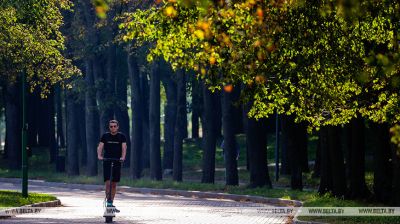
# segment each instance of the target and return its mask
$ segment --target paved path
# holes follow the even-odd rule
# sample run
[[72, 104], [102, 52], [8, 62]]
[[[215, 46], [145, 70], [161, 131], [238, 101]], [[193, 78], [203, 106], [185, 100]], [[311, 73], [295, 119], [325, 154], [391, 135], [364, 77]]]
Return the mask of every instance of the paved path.
[[[233, 224], [290, 223], [290, 220], [286, 217], [271, 216], [261, 212], [257, 212], [257, 208], [248, 208], [251, 207], [270, 206], [272, 205], [259, 204], [248, 202], [238, 202], [229, 200], [189, 198], [185, 197], [144, 194], [122, 192], [116, 195], [115, 204], [121, 211], [114, 220], [114, 223], [161, 224], [165, 224], [169, 223], [174, 224], [222, 224], [226, 223]], [[55, 195], [62, 203], [62, 207], [52, 208], [47, 209], [43, 212], [35, 214], [22, 214], [10, 219], [0, 219], [0, 224], [24, 223], [103, 223], [103, 207], [104, 191], [100, 192], [97, 190], [87, 190], [57, 187], [46, 187], [30, 184], [29, 188], [30, 192], [42, 192]], [[0, 189], [20, 189], [20, 185], [12, 183], [0, 183]]]

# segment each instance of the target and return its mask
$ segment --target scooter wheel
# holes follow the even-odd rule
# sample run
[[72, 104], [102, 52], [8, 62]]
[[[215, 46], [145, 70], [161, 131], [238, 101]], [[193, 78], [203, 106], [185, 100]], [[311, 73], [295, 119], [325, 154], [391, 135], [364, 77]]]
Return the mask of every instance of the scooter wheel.
[[105, 217], [105, 222], [108, 223], [112, 223], [112, 221], [113, 217]]

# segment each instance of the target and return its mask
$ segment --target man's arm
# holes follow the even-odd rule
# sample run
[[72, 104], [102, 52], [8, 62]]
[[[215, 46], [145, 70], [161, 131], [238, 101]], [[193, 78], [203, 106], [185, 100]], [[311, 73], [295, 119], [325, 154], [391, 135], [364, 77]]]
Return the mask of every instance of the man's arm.
[[97, 148], [97, 155], [99, 160], [103, 160], [103, 155], [102, 157], [103, 153], [104, 143], [102, 142], [100, 142]]
[[123, 142], [122, 145], [122, 155], [120, 159], [123, 160], [125, 160], [126, 156], [127, 145], [126, 142]]

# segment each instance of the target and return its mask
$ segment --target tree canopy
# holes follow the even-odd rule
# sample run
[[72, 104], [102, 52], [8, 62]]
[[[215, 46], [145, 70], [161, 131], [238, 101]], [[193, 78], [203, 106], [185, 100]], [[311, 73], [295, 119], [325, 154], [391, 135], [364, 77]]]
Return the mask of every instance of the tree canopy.
[[120, 26], [124, 33], [124, 41], [133, 41], [137, 46], [150, 41], [153, 45], [147, 59], [162, 56], [176, 68], [194, 69], [212, 88], [230, 87], [244, 85], [244, 96], [247, 100], [255, 102], [249, 114], [257, 118], [265, 117], [276, 111], [287, 114], [295, 114], [298, 121], [305, 120], [313, 126], [348, 123], [351, 118], [361, 115], [375, 121], [395, 123], [399, 120], [398, 112], [399, 64], [399, 4], [395, 1], [363, 1], [347, 7], [334, 1], [258, 1], [254, 0], [226, 2], [212, 2], [205, 8], [203, 2], [170, 0], [166, 2], [161, 2], [146, 10], [139, 10], [125, 15], [125, 19]]
[[63, 56], [64, 44], [64, 38], [60, 30], [64, 20], [60, 11], [70, 9], [71, 3], [66, 0], [59, 1], [53, 0], [32, 0], [24, 1], [18, 0], [14, 1], [6, 0], [0, 3], [0, 71], [2, 80], [8, 82], [12, 82], [16, 80], [19, 74], [23, 73], [27, 74], [27, 79], [31, 86], [31, 90], [39, 88], [44, 96], [49, 92], [50, 86], [63, 81], [76, 74], [79, 74], [79, 70], [74, 67], [71, 62]]

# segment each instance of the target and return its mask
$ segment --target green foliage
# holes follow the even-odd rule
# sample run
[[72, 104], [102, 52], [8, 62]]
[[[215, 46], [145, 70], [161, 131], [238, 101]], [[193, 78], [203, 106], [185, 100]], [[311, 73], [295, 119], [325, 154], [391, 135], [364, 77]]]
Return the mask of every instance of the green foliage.
[[295, 114], [297, 121], [306, 121], [314, 127], [347, 123], [359, 114], [374, 121], [395, 123], [399, 121], [398, 92], [400, 82], [398, 53], [399, 5], [396, 1], [359, 1], [350, 6], [334, 1], [293, 1], [286, 3], [266, 0], [262, 1], [248, 0], [234, 2], [230, 5], [215, 5], [205, 8], [198, 4], [185, 4], [179, 1], [168, 1], [146, 10], [139, 10], [125, 15], [125, 19], [120, 26], [124, 33], [123, 41], [132, 41], [139, 46], [147, 42], [154, 43], [148, 56], [149, 61], [156, 56], [162, 56], [176, 68], [194, 69], [213, 89], [230, 84], [245, 85], [244, 96], [245, 100], [254, 102], [249, 115], [257, 118], [266, 117], [276, 111], [287, 114]]
[[59, 29], [63, 23], [63, 18], [61, 14], [61, 9], [69, 9], [71, 4], [67, 0], [59, 1], [38, 0], [20, 1], [6, 1], [0, 2], [0, 69], [1, 79], [7, 82], [14, 82], [20, 73], [27, 73], [27, 78], [31, 85], [31, 90], [37, 88], [41, 89], [43, 97], [49, 92], [50, 86], [60, 82], [65, 84], [63, 81], [76, 74], [80, 72], [72, 65], [71, 61], [65, 58], [62, 53], [64, 49], [64, 38]]

